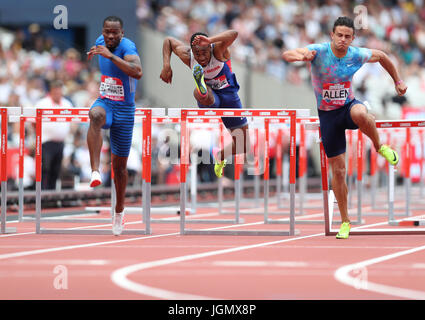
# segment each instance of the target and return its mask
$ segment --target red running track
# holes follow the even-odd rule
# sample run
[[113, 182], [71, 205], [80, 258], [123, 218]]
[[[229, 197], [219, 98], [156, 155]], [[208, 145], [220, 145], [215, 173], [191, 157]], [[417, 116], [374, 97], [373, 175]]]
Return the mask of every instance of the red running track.
[[[36, 235], [34, 222], [8, 222], [8, 227], [17, 227], [17, 234], [0, 235], [0, 300], [33, 299], [59, 300], [64, 299], [179, 299], [269, 300], [328, 299], [425, 299], [425, 237], [417, 235], [383, 236], [352, 236], [347, 241], [324, 236], [324, 225], [295, 225], [300, 235], [292, 237], [179, 235], [179, 224], [152, 224], [152, 235], [136, 236], [54, 235], [48, 234]], [[287, 230], [289, 225], [263, 225], [263, 215], [242, 215], [247, 226], [241, 225], [234, 228], [240, 229]], [[323, 210], [305, 209], [305, 214], [296, 219], [323, 219]], [[127, 228], [142, 229], [144, 225], [138, 222], [140, 215], [127, 215]], [[385, 217], [364, 216], [365, 224], [385, 226]], [[228, 228], [228, 225], [190, 224], [190, 229]], [[77, 224], [61, 223], [43, 223], [43, 227], [76, 228]], [[207, 214], [217, 212], [212, 208], [199, 209], [197, 217], [218, 218]], [[414, 216], [425, 214], [424, 210], [412, 212]], [[171, 216], [160, 214], [152, 217], [159, 219]], [[111, 229], [110, 225], [101, 224], [100, 228]], [[103, 213], [95, 217], [107, 217], [109, 213]], [[270, 218], [288, 218], [287, 214]]]

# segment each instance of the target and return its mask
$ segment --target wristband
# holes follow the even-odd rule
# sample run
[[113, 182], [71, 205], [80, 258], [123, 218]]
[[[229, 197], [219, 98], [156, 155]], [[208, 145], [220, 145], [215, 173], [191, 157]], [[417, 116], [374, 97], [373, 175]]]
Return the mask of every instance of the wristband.
[[395, 85], [399, 85], [399, 84], [403, 83], [403, 80], [400, 80], [396, 82]]

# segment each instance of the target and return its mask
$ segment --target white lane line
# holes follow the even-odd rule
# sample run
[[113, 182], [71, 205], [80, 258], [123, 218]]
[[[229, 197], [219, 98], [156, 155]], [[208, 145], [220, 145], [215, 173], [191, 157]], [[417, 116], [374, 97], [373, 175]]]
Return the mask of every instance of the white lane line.
[[13, 258], [34, 255], [62, 251], [92, 247], [104, 245], [114, 244], [127, 242], [139, 240], [145, 240], [155, 238], [170, 236], [175, 235], [180, 235], [177, 231], [176, 233], [163, 234], [159, 235], [139, 237], [127, 239], [115, 240], [100, 242], [89, 243], [77, 245], [73, 245], [60, 247], [56, 247], [44, 249], [33, 250], [17, 252], [9, 253], [0, 255], [0, 260], [3, 260]]
[[161, 299], [180, 300], [189, 300], [196, 299], [200, 300], [211, 299], [217, 299], [209, 297], [197, 296], [194, 297], [185, 293], [175, 292], [144, 285], [128, 279], [128, 276], [133, 273], [148, 269], [186, 261], [199, 259], [207, 257], [230, 253], [256, 248], [309, 238], [321, 236], [325, 235], [323, 233], [274, 241], [225, 249], [212, 251], [196, 254], [181, 256], [136, 264], [128, 266], [115, 270], [111, 275], [111, 279], [116, 285], [120, 287], [138, 294]]
[[[46, 249], [42, 249], [25, 251], [9, 253], [0, 255], [0, 260], [32, 255], [53, 252], [68, 250], [90, 247], [113, 244], [132, 241], [149, 239], [169, 236], [180, 235], [180, 232], [174, 232], [176, 233], [171, 233], [149, 236], [145, 236], [127, 239], [106, 241], [102, 242], [97, 242], [77, 245], [73, 245], [60, 247], [55, 247]], [[264, 221], [257, 222], [238, 225], [236, 226], [246, 226], [258, 224], [264, 224]], [[202, 230], [211, 230], [223, 228], [227, 228], [230, 226], [225, 226], [222, 227], [207, 229]], [[98, 225], [96, 226], [81, 227], [81, 228], [90, 228], [102, 226], [108, 226], [106, 225]], [[129, 224], [142, 223], [137, 221], [128, 223]], [[80, 227], [74, 228], [68, 228], [71, 229], [79, 229]]]
[[[286, 239], [272, 242], [268, 242], [259, 244], [220, 250], [203, 253], [177, 257], [132, 265], [118, 269], [111, 274], [111, 280], [117, 285], [123, 288], [136, 293], [157, 298], [164, 299], [191, 300], [192, 298], [184, 293], [180, 293], [148, 286], [129, 280], [128, 277], [132, 273], [156, 267], [185, 261], [198, 259], [211, 256], [223, 254], [250, 249], [265, 246], [303, 239], [312, 237], [323, 236], [325, 233], [321, 233], [308, 236]], [[378, 223], [362, 226], [364, 228], [384, 224], [388, 222], [381, 223]], [[201, 297], [200, 297], [194, 299], [211, 299], [213, 298]], [[312, 216], [306, 216], [303, 218], [308, 218]], [[258, 223], [250, 223], [254, 225]], [[220, 227], [224, 229], [228, 227]]]
[[80, 259], [28, 259], [16, 259], [8, 264], [19, 265], [26, 265], [30, 264], [35, 265], [70, 265], [93, 266], [101, 266], [109, 264], [110, 262], [109, 260], [97, 259], [88, 259], [86, 260]]
[[256, 260], [236, 260], [232, 261], [228, 260], [219, 260], [211, 263], [216, 266], [233, 267], [281, 267], [290, 268], [307, 267], [308, 263], [300, 261], [278, 261]]
[[[368, 266], [413, 253], [423, 250], [425, 250], [425, 246], [422, 246], [410, 249], [387, 255], [363, 261], [357, 263], [344, 266], [339, 268], [335, 271], [334, 276], [338, 281], [349, 286], [352, 286], [356, 288], [379, 293], [403, 298], [419, 300], [425, 300], [425, 292], [416, 290], [407, 289], [379, 284], [371, 282], [361, 276], [366, 270], [366, 276]], [[349, 274], [353, 271], [360, 274], [354, 277]]]

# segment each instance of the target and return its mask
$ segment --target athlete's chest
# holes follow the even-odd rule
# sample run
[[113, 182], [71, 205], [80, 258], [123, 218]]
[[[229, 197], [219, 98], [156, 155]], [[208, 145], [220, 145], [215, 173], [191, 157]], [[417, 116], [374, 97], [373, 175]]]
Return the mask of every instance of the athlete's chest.
[[353, 57], [349, 57], [339, 58], [333, 56], [325, 55], [321, 57], [318, 62], [317, 60], [314, 67], [316, 72], [320, 78], [327, 82], [332, 82], [347, 81], [351, 79], [355, 72], [359, 69], [359, 65]]

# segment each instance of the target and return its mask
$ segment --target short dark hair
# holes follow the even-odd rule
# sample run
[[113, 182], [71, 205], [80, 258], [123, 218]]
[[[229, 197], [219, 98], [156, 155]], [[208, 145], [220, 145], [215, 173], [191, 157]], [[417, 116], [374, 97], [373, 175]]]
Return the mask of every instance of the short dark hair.
[[339, 17], [334, 23], [333, 30], [334, 33], [337, 26], [346, 26], [353, 29], [353, 34], [355, 31], [354, 22], [351, 18], [344, 16], [343, 17]]
[[192, 48], [192, 43], [195, 37], [199, 35], [201, 35], [207, 37], [208, 37], [208, 35], [202, 32], [197, 32], [193, 34], [192, 35], [190, 41], [190, 45]]
[[54, 88], [61, 88], [65, 85], [64, 84], [61, 80], [55, 79], [50, 81], [49, 81], [47, 85], [49, 91], [53, 89]]
[[119, 22], [122, 29], [123, 25], [123, 23], [122, 19], [116, 16], [109, 16], [104, 19], [103, 24], [104, 25], [106, 21], [113, 22]]

